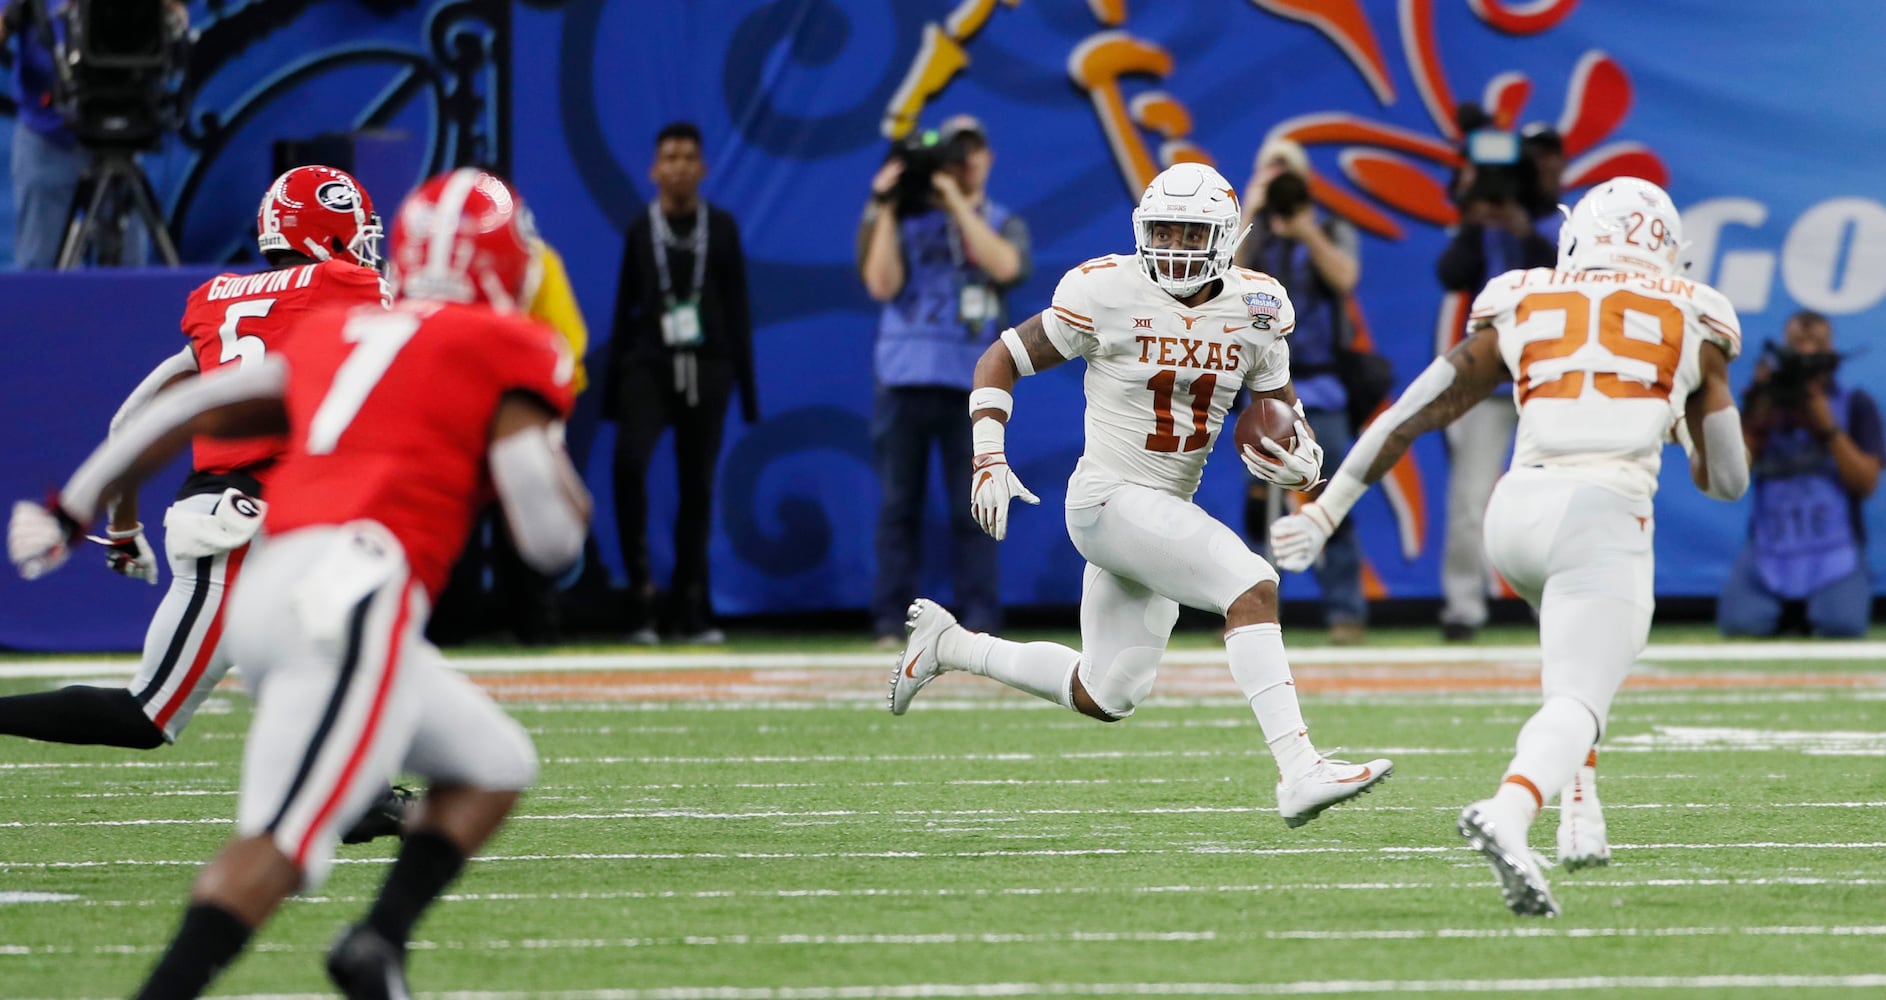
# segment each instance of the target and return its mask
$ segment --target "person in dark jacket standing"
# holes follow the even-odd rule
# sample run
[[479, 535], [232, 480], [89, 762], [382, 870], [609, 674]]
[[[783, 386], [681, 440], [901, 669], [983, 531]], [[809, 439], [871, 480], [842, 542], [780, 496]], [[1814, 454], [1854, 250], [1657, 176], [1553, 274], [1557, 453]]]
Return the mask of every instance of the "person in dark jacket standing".
[[[713, 486], [727, 406], [737, 387], [746, 422], [759, 419], [751, 351], [751, 321], [745, 264], [738, 226], [731, 214], [702, 200], [698, 191], [705, 172], [701, 134], [695, 125], [679, 121], [659, 130], [651, 173], [658, 195], [628, 228], [620, 272], [603, 413], [618, 424], [614, 466], [615, 507], [621, 550], [629, 581], [629, 628], [631, 642], [658, 642], [658, 626], [681, 642], [718, 643], [725, 637], [715, 625], [708, 580], [708, 548]], [[647, 474], [651, 455], [667, 427], [674, 428], [679, 500], [674, 539], [675, 563], [666, 618], [657, 612], [646, 538]]]

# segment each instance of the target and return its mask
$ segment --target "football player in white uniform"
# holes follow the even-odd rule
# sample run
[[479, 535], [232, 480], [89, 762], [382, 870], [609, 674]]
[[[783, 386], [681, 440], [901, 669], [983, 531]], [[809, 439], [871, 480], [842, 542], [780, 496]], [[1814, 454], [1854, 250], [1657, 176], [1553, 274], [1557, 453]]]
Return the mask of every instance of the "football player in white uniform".
[[[1019, 643], [965, 630], [936, 603], [918, 598], [907, 612], [909, 639], [891, 677], [890, 710], [901, 716], [919, 689], [944, 670], [978, 673], [1102, 721], [1123, 720], [1149, 692], [1181, 603], [1224, 615], [1231, 673], [1254, 710], [1279, 769], [1278, 812], [1293, 828], [1388, 777], [1393, 765], [1382, 758], [1357, 765], [1322, 757], [1311, 743], [1300, 711], [1278, 624], [1277, 573], [1233, 532], [1192, 502], [1208, 453], [1241, 387], [1294, 404], [1286, 338], [1295, 320], [1284, 288], [1266, 275], [1231, 265], [1243, 232], [1234, 190], [1209, 166], [1183, 162], [1156, 176], [1133, 213], [1137, 253], [1096, 258], [1066, 272], [1049, 309], [1009, 330], [980, 358], [970, 401], [975, 451], [971, 504], [982, 527], [998, 541], [1006, 536], [1010, 500], [1039, 503], [1014, 474], [1004, 454], [1015, 380], [1080, 356], [1086, 361], [1085, 451], [1070, 480], [1065, 514], [1071, 541], [1087, 561], [1081, 605], [1081, 650], [1047, 642]], [[1246, 448], [1242, 457], [1253, 474], [1294, 490], [1318, 483], [1322, 452], [1301, 420], [1293, 451], [1265, 438], [1266, 456]]]
[[1647, 181], [1626, 177], [1599, 185], [1578, 202], [1561, 230], [1558, 268], [1509, 272], [1491, 280], [1472, 305], [1469, 336], [1444, 358], [1436, 360], [1364, 434], [1317, 501], [1272, 526], [1273, 555], [1286, 570], [1306, 567], [1360, 495], [1391, 468], [1418, 435], [1447, 424], [1511, 377], [1519, 416], [1513, 464], [1494, 490], [1484, 527], [1488, 555], [1501, 574], [1539, 611], [1544, 704], [1520, 730], [1515, 753], [1494, 796], [1465, 807], [1458, 824], [1462, 836], [1488, 858], [1514, 913], [1555, 916], [1559, 911], [1528, 844], [1528, 831], [1544, 800], [1570, 785], [1602, 731], [1613, 698], [1646, 642], [1653, 609], [1653, 506], [1663, 443], [1673, 433], [1686, 448], [1693, 483], [1709, 497], [1731, 502], [1746, 491], [1750, 468], [1726, 368], [1740, 349], [1740, 322], [1722, 293], [1677, 275], [1682, 222], [1667, 193]]

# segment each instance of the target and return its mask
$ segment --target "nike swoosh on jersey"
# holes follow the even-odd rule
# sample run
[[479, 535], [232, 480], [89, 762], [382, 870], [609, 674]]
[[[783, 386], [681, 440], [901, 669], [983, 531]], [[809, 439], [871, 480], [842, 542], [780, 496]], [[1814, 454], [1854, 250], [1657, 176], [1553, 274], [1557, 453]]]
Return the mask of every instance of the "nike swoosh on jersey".
[[1230, 324], [1222, 326], [1222, 332], [1229, 333], [1237, 332], [1243, 330], [1246, 326], [1239, 324]]

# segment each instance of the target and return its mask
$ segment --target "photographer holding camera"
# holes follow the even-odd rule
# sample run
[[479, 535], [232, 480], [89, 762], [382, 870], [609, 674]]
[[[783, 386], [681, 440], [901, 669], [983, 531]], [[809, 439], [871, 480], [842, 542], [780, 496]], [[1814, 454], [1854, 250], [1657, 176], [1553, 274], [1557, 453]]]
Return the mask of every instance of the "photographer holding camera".
[[[1451, 185], [1460, 220], [1437, 262], [1437, 275], [1446, 293], [1459, 298], [1463, 318], [1466, 303], [1493, 277], [1510, 270], [1557, 265], [1558, 197], [1564, 160], [1561, 139], [1549, 125], [1531, 125], [1522, 134], [1499, 129], [1478, 105], [1462, 104], [1455, 115], [1463, 135], [1462, 163]], [[1510, 387], [1503, 387], [1445, 428], [1449, 473], [1441, 581], [1444, 603], [1440, 618], [1444, 640], [1468, 641], [1487, 620], [1488, 571], [1481, 527], [1494, 484], [1505, 470], [1518, 420]], [[1465, 333], [1465, 322], [1451, 334], [1455, 340]]]
[[985, 129], [970, 115], [956, 115], [935, 130], [919, 130], [897, 145], [874, 178], [858, 239], [859, 271], [870, 298], [883, 304], [875, 347], [876, 386], [872, 438], [882, 495], [876, 542], [878, 568], [872, 603], [873, 629], [881, 647], [902, 648], [906, 609], [918, 592], [925, 486], [933, 447], [941, 451], [951, 533], [955, 598], [964, 625], [974, 631], [995, 631], [1001, 620], [996, 543], [979, 528], [968, 505], [972, 451], [968, 398], [977, 359], [1007, 324], [1006, 292], [1026, 279], [1031, 266], [1026, 223], [984, 195], [993, 160]]
[[[1245, 193], [1242, 215], [1252, 229], [1238, 251], [1236, 264], [1269, 274], [1286, 288], [1296, 309], [1296, 326], [1289, 339], [1294, 388], [1329, 469], [1339, 465], [1353, 443], [1356, 427], [1388, 388], [1386, 377], [1371, 400], [1355, 378], [1348, 306], [1360, 276], [1358, 235], [1344, 219], [1319, 217], [1308, 190], [1309, 160], [1301, 144], [1275, 137], [1259, 148]], [[1330, 539], [1315, 571], [1331, 643], [1354, 644], [1363, 641], [1367, 612], [1361, 581], [1361, 546], [1351, 522], [1344, 522]], [[1282, 516], [1283, 490], [1253, 479], [1246, 491], [1245, 534], [1262, 545], [1273, 513]]]
[[1804, 309], [1787, 320], [1784, 345], [1768, 344], [1743, 403], [1743, 431], [1751, 456], [1753, 509], [1748, 540], [1726, 580], [1718, 605], [1718, 626], [1726, 636], [1771, 636], [1779, 631], [1787, 604], [1800, 602], [1813, 635], [1824, 637], [1860, 637], [1866, 632], [1872, 597], [1866, 562], [1862, 503], [1877, 487], [1886, 450], [1878, 407], [1865, 390], [1840, 384], [1834, 376], [1842, 357], [1833, 351], [1831, 322], [1824, 315]]

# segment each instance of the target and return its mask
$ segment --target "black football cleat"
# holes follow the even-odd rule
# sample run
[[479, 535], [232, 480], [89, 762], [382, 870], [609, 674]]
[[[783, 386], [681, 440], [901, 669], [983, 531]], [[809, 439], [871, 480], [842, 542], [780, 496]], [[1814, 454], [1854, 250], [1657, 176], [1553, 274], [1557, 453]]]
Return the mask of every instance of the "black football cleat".
[[326, 969], [330, 979], [347, 1000], [410, 1000], [403, 967], [404, 952], [377, 932], [363, 925], [353, 925], [344, 930], [327, 952]]
[[402, 836], [404, 819], [416, 798], [414, 791], [402, 786], [393, 785], [388, 787], [342, 837], [342, 843], [350, 845], [363, 843], [385, 836]]

